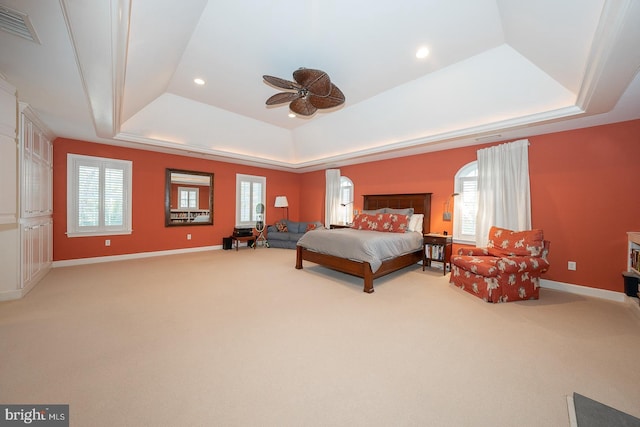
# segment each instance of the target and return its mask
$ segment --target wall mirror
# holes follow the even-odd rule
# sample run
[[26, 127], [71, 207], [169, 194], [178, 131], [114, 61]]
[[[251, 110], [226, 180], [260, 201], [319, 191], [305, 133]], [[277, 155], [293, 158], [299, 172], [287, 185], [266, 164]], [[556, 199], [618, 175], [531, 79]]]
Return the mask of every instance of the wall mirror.
[[166, 169], [165, 217], [165, 226], [174, 226], [213, 225], [213, 180], [214, 174], [210, 173], [173, 169]]

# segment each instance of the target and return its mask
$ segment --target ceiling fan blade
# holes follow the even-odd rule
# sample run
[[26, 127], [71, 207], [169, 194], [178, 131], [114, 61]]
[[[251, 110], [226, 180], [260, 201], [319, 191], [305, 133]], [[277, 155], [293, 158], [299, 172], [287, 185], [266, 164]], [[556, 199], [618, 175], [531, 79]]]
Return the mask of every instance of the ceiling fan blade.
[[299, 115], [306, 116], [310, 116], [316, 112], [317, 108], [310, 103], [306, 98], [299, 98], [290, 103], [290, 110]]
[[300, 68], [293, 73], [294, 79], [303, 87], [313, 94], [319, 96], [328, 96], [331, 91], [331, 82], [327, 73], [323, 71], [319, 70]]
[[324, 109], [336, 107], [344, 103], [345, 101], [345, 96], [337, 86], [332, 85], [332, 89], [330, 94], [326, 97], [322, 97], [314, 95], [309, 95], [309, 102], [314, 106], [319, 109]]
[[270, 84], [277, 87], [282, 89], [293, 90], [298, 90], [302, 87], [297, 83], [276, 77], [265, 75], [263, 75], [263, 79]]
[[298, 92], [281, 92], [274, 95], [267, 99], [266, 105], [273, 105], [285, 103], [293, 101], [301, 96]]

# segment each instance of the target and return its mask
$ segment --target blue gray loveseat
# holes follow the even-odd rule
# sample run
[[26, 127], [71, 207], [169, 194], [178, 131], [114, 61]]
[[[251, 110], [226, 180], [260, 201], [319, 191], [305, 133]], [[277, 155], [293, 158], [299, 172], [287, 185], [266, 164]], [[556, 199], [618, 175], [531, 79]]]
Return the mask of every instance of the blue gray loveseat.
[[298, 222], [282, 219], [275, 224], [267, 227], [267, 237], [270, 247], [280, 248], [295, 249], [299, 238], [306, 232], [312, 229], [323, 228], [322, 223], [318, 221], [310, 222]]

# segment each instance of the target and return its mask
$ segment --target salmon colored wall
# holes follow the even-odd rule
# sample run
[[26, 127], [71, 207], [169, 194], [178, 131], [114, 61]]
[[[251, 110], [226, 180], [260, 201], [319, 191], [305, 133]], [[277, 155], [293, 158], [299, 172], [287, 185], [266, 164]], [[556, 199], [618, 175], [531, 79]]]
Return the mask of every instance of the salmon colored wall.
[[[283, 217], [284, 211], [273, 206], [276, 195], [286, 195], [289, 202], [289, 217], [293, 220], [324, 220], [325, 171], [298, 174], [213, 161], [62, 139], [54, 142], [54, 260], [61, 260], [215, 245], [221, 245], [222, 237], [230, 235], [234, 225], [235, 173], [267, 176], [267, 225]], [[640, 119], [616, 124], [531, 137], [529, 151], [533, 227], [543, 229], [545, 238], [551, 241], [550, 259], [551, 269], [542, 277], [554, 281], [623, 292], [622, 272], [627, 266], [627, 231], [640, 231], [640, 200], [638, 196], [640, 155]], [[67, 152], [134, 160], [134, 201], [133, 234], [129, 236], [110, 236], [111, 247], [104, 247], [105, 237], [66, 238], [66, 156]], [[446, 200], [453, 191], [455, 173], [464, 165], [476, 159], [476, 152], [482, 145], [340, 167], [341, 173], [353, 180], [355, 188], [354, 209], [362, 209], [362, 194], [432, 192], [431, 232], [452, 231], [452, 222], [441, 221]], [[165, 168], [187, 169], [214, 173], [214, 225], [164, 228], [164, 174]], [[567, 271], [567, 261], [577, 262], [577, 271]], [[192, 241], [186, 241], [186, 233], [192, 233]]]
[[[544, 229], [545, 238], [551, 241], [550, 254], [551, 269], [542, 277], [554, 281], [623, 292], [622, 271], [626, 269], [627, 231], [640, 231], [640, 200], [638, 194], [640, 176], [640, 119], [611, 125], [530, 137], [529, 157], [532, 207], [532, 227]], [[432, 192], [431, 232], [452, 231], [452, 222], [441, 221], [444, 205], [454, 188], [454, 176], [461, 167], [476, 159], [476, 151], [488, 145], [481, 145], [342, 167], [340, 173], [354, 181], [355, 191], [354, 209], [362, 209], [362, 194]], [[304, 186], [304, 215], [321, 212], [324, 221], [324, 171], [306, 174], [302, 179]], [[567, 271], [567, 261], [576, 261], [577, 271]]]
[[[289, 213], [292, 219], [297, 218], [300, 204], [298, 174], [215, 161], [59, 138], [54, 141], [54, 178], [53, 182], [54, 202], [54, 261], [158, 251], [218, 245], [222, 245], [222, 238], [231, 235], [235, 224], [235, 199], [236, 173], [263, 176], [267, 177], [267, 195], [266, 220], [269, 225], [282, 217], [282, 209], [273, 207], [276, 195], [287, 195], [290, 204]], [[133, 234], [121, 235], [67, 238], [66, 233], [66, 193], [67, 153], [72, 153], [133, 161]], [[180, 227], [165, 227], [164, 209], [165, 197], [165, 168], [182, 169], [214, 173], [213, 225], [203, 225]], [[108, 248], [104, 243], [107, 238], [112, 242]], [[188, 232], [192, 237], [190, 241], [186, 237]]]
[[[551, 240], [550, 257], [552, 268], [546, 277], [552, 280], [622, 292], [623, 284], [621, 273], [627, 266], [627, 232], [640, 230], [640, 207], [638, 166], [640, 161], [640, 120], [529, 138], [532, 143], [529, 154], [532, 200], [532, 215], [535, 227], [544, 228], [546, 238]], [[577, 261], [577, 271], [571, 271], [567, 269], [567, 261]]]

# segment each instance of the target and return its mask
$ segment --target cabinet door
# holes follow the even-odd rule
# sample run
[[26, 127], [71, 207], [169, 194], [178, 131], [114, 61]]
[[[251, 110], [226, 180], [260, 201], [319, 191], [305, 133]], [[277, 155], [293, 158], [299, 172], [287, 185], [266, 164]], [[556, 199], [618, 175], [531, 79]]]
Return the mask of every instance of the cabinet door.
[[20, 173], [21, 177], [20, 193], [21, 207], [21, 217], [28, 217], [33, 210], [32, 201], [32, 191], [31, 184], [32, 180], [33, 156], [33, 150], [32, 123], [23, 114], [21, 117], [21, 134], [20, 138], [21, 142], [21, 151], [20, 155], [21, 159], [21, 169]]
[[31, 280], [33, 272], [32, 271], [33, 266], [32, 257], [32, 230], [30, 225], [24, 225], [21, 230], [21, 273], [20, 288], [24, 288], [25, 284]]
[[21, 266], [22, 264], [20, 287], [23, 288], [30, 285], [32, 281], [37, 280], [51, 267], [52, 261], [52, 222], [49, 218], [39, 223], [33, 223], [24, 225], [21, 229], [21, 239], [22, 253]]
[[16, 161], [18, 152], [15, 137], [11, 138], [0, 134], [0, 181], [2, 184], [2, 197], [0, 197], [0, 224], [14, 224], [18, 221], [17, 196], [17, 192], [18, 184], [16, 180], [17, 173], [16, 168]]
[[2, 197], [0, 197], [0, 224], [14, 224], [18, 221], [17, 189], [19, 185], [16, 180], [17, 174], [17, 158], [18, 154], [16, 141], [17, 135], [16, 129], [17, 109], [17, 102], [15, 89], [0, 77], [0, 181], [2, 184]]
[[52, 210], [52, 152], [51, 143], [46, 136], [24, 113], [21, 117], [21, 181], [20, 196], [22, 217], [27, 218], [51, 214]]
[[46, 215], [52, 214], [53, 210], [52, 205], [52, 199], [53, 189], [52, 185], [53, 181], [52, 176], [53, 172], [52, 159], [52, 146], [51, 141], [42, 134], [41, 137], [41, 171], [40, 175], [41, 179], [41, 186], [42, 190], [40, 196], [40, 202], [42, 209], [42, 213]]

